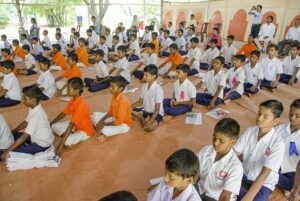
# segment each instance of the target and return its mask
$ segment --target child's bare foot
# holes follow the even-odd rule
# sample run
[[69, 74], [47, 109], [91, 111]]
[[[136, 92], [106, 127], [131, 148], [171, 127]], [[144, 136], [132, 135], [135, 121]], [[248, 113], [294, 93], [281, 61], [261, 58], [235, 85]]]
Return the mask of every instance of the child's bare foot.
[[246, 93], [244, 94], [250, 98], [251, 97], [251, 93]]
[[173, 120], [174, 118], [174, 116], [171, 116], [167, 115], [163, 117], [163, 122], [167, 122]]
[[277, 90], [275, 88], [271, 88], [270, 91], [271, 92], [273, 93]]
[[285, 197], [289, 197], [291, 193], [290, 192], [290, 191], [283, 189], [282, 190]]
[[230, 103], [230, 99], [228, 99], [224, 101], [224, 104], [227, 105]]
[[101, 134], [98, 138], [97, 138], [99, 142], [105, 142], [107, 137]]

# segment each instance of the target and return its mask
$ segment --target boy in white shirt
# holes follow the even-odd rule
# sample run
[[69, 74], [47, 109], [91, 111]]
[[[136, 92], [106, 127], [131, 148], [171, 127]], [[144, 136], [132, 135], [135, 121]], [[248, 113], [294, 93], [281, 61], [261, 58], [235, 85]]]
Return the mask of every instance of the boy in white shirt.
[[159, 28], [159, 34], [157, 38], [157, 40], [158, 38], [160, 45], [164, 37], [164, 29], [163, 28]]
[[162, 57], [168, 57], [170, 54], [169, 48], [172, 43], [173, 43], [171, 39], [169, 38], [169, 34], [170, 34], [169, 30], [164, 30], [164, 37], [163, 37], [161, 42], [160, 43], [161, 45], [159, 51], [159, 56]]
[[31, 53], [34, 57], [36, 60], [40, 59], [43, 55], [44, 50], [42, 46], [38, 43], [38, 38], [32, 38], [31, 41], [33, 48], [31, 52]]
[[110, 72], [112, 73], [116, 70], [118, 71], [115, 74], [115, 76], [117, 76], [119, 75], [126, 79], [128, 82], [129, 84], [131, 80], [131, 68], [129, 63], [127, 59], [126, 58], [126, 51], [127, 51], [125, 46], [121, 45], [117, 48], [117, 49], [119, 60], [117, 62], [112, 65], [114, 65]]
[[243, 68], [245, 72], [245, 79], [244, 88], [244, 92], [247, 96], [251, 97], [252, 94], [256, 94], [260, 90], [260, 86], [263, 79], [263, 69], [258, 61], [259, 61], [260, 56], [260, 52], [257, 50], [255, 50], [251, 52], [250, 57], [250, 63], [245, 64]]
[[[235, 152], [241, 157], [244, 170], [244, 174], [242, 182], [242, 186], [237, 200], [267, 201], [270, 195], [274, 189], [279, 177], [278, 173], [284, 154], [284, 143], [281, 137], [273, 128], [279, 123], [281, 115], [283, 111], [283, 106], [278, 100], [268, 100], [263, 102], [259, 106], [259, 110], [256, 119], [256, 126], [246, 129], [240, 137], [234, 147]], [[245, 188], [244, 185], [249, 186], [249, 190]]]
[[226, 75], [223, 71], [222, 68], [224, 64], [225, 60], [223, 56], [217, 56], [213, 61], [213, 66], [214, 70], [209, 71], [206, 75], [203, 81], [200, 81], [199, 85], [198, 83], [196, 87], [196, 88], [200, 88], [203, 84], [206, 86], [206, 90], [202, 93], [197, 93], [196, 98], [196, 102], [199, 104], [208, 106], [208, 109], [212, 110], [213, 109], [218, 105], [222, 103], [223, 101], [223, 90], [226, 86]]
[[190, 71], [188, 75], [189, 76], [195, 75], [199, 73], [200, 71], [200, 64], [201, 52], [199, 48], [198, 49], [199, 39], [196, 37], [194, 37], [190, 39], [191, 45], [191, 49], [189, 49], [189, 50], [185, 58], [184, 57], [184, 62], [190, 66]]
[[56, 90], [55, 80], [52, 74], [49, 69], [50, 67], [50, 61], [48, 58], [44, 57], [42, 57], [39, 61], [40, 71], [40, 75], [37, 81], [37, 86], [42, 90], [41, 99], [42, 100], [47, 100], [55, 96]]
[[27, 45], [23, 45], [22, 48], [23, 53], [24, 51], [25, 57], [25, 62], [26, 68], [22, 69], [19, 69], [17, 70], [18, 74], [25, 75], [29, 75], [27, 76], [31, 75], [36, 74], [38, 70], [36, 66], [36, 61], [34, 57], [30, 54], [30, 47]]
[[182, 56], [187, 54], [186, 49], [186, 40], [183, 35], [184, 33], [183, 29], [179, 29], [178, 32], [178, 37], [176, 39], [176, 43], [178, 47], [179, 51], [179, 54]]
[[109, 49], [110, 52], [112, 48], [113, 43], [112, 45], [113, 41], [111, 33], [111, 30], [108, 28], [106, 28], [105, 31], [106, 40], [106, 44]]
[[2, 62], [2, 72], [4, 75], [2, 83], [0, 87], [0, 107], [7, 107], [16, 105], [20, 103], [21, 101], [21, 92], [18, 80], [13, 72], [13, 70], [15, 67], [14, 62], [10, 60], [6, 60]]
[[175, 30], [172, 26], [172, 22], [168, 22], [168, 24], [169, 36], [174, 36], [175, 38]]
[[[268, 46], [269, 42], [272, 42], [276, 31], [276, 27], [275, 26], [272, 22], [273, 22], [273, 16], [268, 16], [267, 19], [267, 23], [266, 23], [262, 25], [259, 33], [257, 38], [255, 38], [255, 42], [259, 51], [263, 50], [265, 52]], [[263, 46], [262, 47], [261, 42], [263, 42]]]
[[115, 62], [118, 61], [118, 50], [117, 50], [120, 45], [121, 47], [121, 43], [119, 41], [119, 37], [118, 35], [114, 35], [113, 38], [113, 52], [109, 52], [108, 55], [108, 60]]
[[23, 45], [28, 45], [30, 48], [31, 51], [32, 47], [30, 42], [27, 38], [27, 35], [25, 34], [21, 34], [20, 39], [20, 41], [23, 47]]
[[95, 50], [93, 54], [96, 62], [95, 64], [96, 66], [96, 79], [86, 78], [84, 78], [84, 82], [87, 87], [89, 88], [88, 90], [92, 92], [101, 91], [99, 90], [105, 89], [109, 87], [109, 70], [103, 61], [102, 62], [104, 55], [104, 51], [100, 49], [96, 50]]
[[202, 200], [226, 200], [235, 201], [239, 193], [243, 176], [243, 167], [239, 159], [234, 152], [233, 147], [237, 140], [239, 135], [240, 127], [239, 123], [233, 119], [229, 118], [224, 118], [217, 123], [214, 128], [213, 138], [212, 145], [208, 145], [202, 148], [198, 154], [200, 166], [200, 175], [199, 173], [200, 180], [198, 183], [200, 193]]
[[88, 37], [87, 39], [88, 45], [88, 46], [87, 50], [89, 54], [93, 53], [94, 50], [97, 46], [97, 40], [96, 42], [95, 37], [93, 37], [92, 33], [92, 29], [87, 29], [86, 33]]
[[283, 73], [283, 69], [281, 61], [276, 57], [277, 51], [278, 46], [274, 44], [270, 44], [268, 48], [268, 57], [263, 58], [261, 61], [261, 65], [263, 69], [264, 76], [264, 80], [262, 81], [261, 86], [262, 87], [269, 89], [273, 92], [277, 87], [278, 83], [280, 79], [280, 75]]
[[205, 51], [204, 55], [202, 55], [202, 57], [206, 57], [207, 59], [207, 63], [202, 63], [201, 61], [200, 65], [200, 69], [205, 70], [210, 70], [211, 66], [211, 63], [213, 59], [220, 55], [220, 52], [218, 48], [217, 47], [217, 39], [211, 39], [210, 44], [210, 48]]
[[[0, 113], [0, 158], [1, 156], [1, 154], [13, 144], [15, 143], [14, 138], [8, 125], [4, 117]], [[1, 161], [1, 158], [0, 159]]]
[[187, 45], [188, 51], [191, 47], [191, 41], [190, 43], [191, 38], [197, 37], [195, 34], [195, 28], [194, 27], [190, 27], [188, 33], [189, 31], [189, 35], [187, 37], [187, 41], [186, 39], [187, 43]]
[[124, 39], [122, 33], [122, 28], [121, 27], [117, 27], [115, 31], [115, 36], [116, 34], [119, 38], [119, 42], [121, 46], [122, 45], [124, 44]]
[[152, 35], [150, 29], [150, 27], [148, 26], [145, 27], [145, 32], [143, 38], [142, 37], [141, 47], [144, 48], [146, 47], [144, 46], [152, 40]]
[[[14, 129], [12, 131], [15, 139], [15, 143], [8, 148], [1, 156], [2, 160], [6, 160], [8, 155], [10, 151], [25, 153], [34, 155], [34, 154], [45, 151], [53, 144], [54, 138], [47, 115], [40, 103], [40, 99], [42, 91], [35, 85], [23, 88], [22, 92], [23, 96], [24, 105], [30, 108], [27, 116], [25, 120]], [[25, 130], [22, 132], [23, 128]]]
[[[299, 156], [300, 148], [300, 99], [295, 99], [290, 106], [289, 115], [289, 122], [278, 125], [275, 129], [278, 134], [282, 137], [285, 144], [285, 148], [283, 160], [281, 166], [279, 173], [279, 179], [277, 187], [284, 190], [286, 195], [289, 193], [287, 192], [292, 190], [296, 183], [295, 176], [296, 174], [297, 162], [300, 161], [300, 154]], [[299, 195], [299, 190], [298, 193]]]
[[239, 99], [243, 94], [244, 93], [244, 89], [243, 84], [245, 80], [245, 73], [242, 67], [243, 63], [244, 63], [246, 58], [245, 55], [241, 54], [237, 55], [235, 55], [233, 59], [233, 67], [228, 70], [226, 74], [227, 74], [227, 85], [224, 89], [224, 97], [223, 99], [225, 104], [228, 104], [230, 101], [231, 100]]
[[100, 36], [100, 41], [98, 45], [98, 49], [101, 49], [104, 53], [104, 55], [102, 60], [105, 64], [106, 63], [108, 62], [108, 58], [107, 55], [108, 57], [108, 52], [109, 50], [106, 43], [106, 36]]
[[55, 36], [56, 40], [58, 41], [55, 43], [60, 45], [62, 54], [66, 56], [67, 55], [66, 48], [66, 44], [63, 37], [61, 33], [56, 33]]
[[[152, 132], [159, 124], [161, 122], [164, 115], [163, 106], [164, 93], [162, 88], [156, 81], [158, 69], [155, 65], [151, 64], [144, 67], [144, 77], [143, 79], [145, 83], [143, 85], [141, 94], [139, 100], [132, 105], [134, 112], [132, 113], [133, 119], [135, 119], [141, 123], [141, 125], [146, 132]], [[143, 116], [141, 117], [137, 114], [135, 112], [139, 112], [143, 110]], [[142, 106], [140, 109], [136, 107]]]
[[195, 153], [188, 149], [180, 149], [175, 152], [166, 160], [165, 165], [165, 173], [164, 180], [155, 186], [153, 190], [147, 194], [147, 201], [202, 201], [197, 191], [193, 185], [193, 181], [197, 176], [199, 172], [199, 162], [198, 158]]
[[142, 80], [144, 76], [144, 75], [143, 71], [139, 70], [138, 70], [142, 65], [146, 66], [151, 64], [157, 66], [158, 61], [157, 54], [154, 53], [155, 47], [156, 46], [152, 43], [148, 43], [144, 45], [145, 49], [145, 52], [144, 57], [140, 63], [133, 69], [133, 75], [140, 80]]
[[131, 62], [139, 60], [141, 56], [140, 51], [141, 51], [140, 49], [139, 42], [137, 38], [137, 35], [135, 34], [131, 34], [130, 38], [131, 40], [130, 39], [130, 44], [129, 49], [127, 53], [128, 54], [127, 58], [129, 62]]
[[43, 33], [44, 38], [40, 43], [42, 46], [44, 50], [51, 50], [52, 45], [49, 37], [48, 36], [48, 30], [44, 30]]
[[237, 51], [236, 47], [233, 45], [234, 37], [233, 35], [228, 35], [227, 38], [227, 44], [222, 47], [220, 52], [221, 54], [222, 55], [223, 55], [225, 59], [225, 63], [224, 67], [228, 69], [231, 67], [231, 62], [233, 61], [231, 61], [234, 55], [236, 55]]
[[168, 98], [165, 98], [163, 102], [163, 106], [165, 114], [172, 116], [176, 116], [180, 115], [185, 114], [188, 112], [191, 112], [195, 103], [196, 97], [196, 89], [192, 82], [188, 80], [187, 76], [190, 70], [188, 65], [186, 64], [179, 64], [176, 68], [176, 77], [178, 78], [174, 83], [174, 91], [172, 99]]
[[298, 81], [299, 78], [300, 80], [300, 74], [299, 69], [300, 71], [300, 59], [299, 54], [300, 46], [298, 45], [292, 45], [290, 51], [290, 55], [286, 57], [285, 57], [282, 63], [283, 67], [283, 72], [280, 76], [280, 80], [279, 81], [286, 84], [292, 85]]

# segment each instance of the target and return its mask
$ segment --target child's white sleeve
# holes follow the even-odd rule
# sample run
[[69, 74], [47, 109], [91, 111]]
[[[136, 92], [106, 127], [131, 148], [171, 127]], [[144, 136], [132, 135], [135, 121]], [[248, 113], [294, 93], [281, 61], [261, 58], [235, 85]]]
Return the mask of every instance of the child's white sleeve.
[[11, 80], [6, 80], [5, 82], [3, 81], [1, 85], [2, 87], [8, 91], [12, 88], [13, 84]]
[[283, 69], [282, 62], [280, 61], [278, 61], [276, 72], [276, 74], [282, 74], [283, 73]]
[[240, 136], [238, 140], [234, 146], [234, 149], [237, 155], [242, 155], [243, 153], [243, 151], [247, 143], [247, 138], [249, 137], [247, 137], [250, 133], [251, 135], [252, 129], [253, 128], [248, 128], [248, 130], [247, 128], [241, 136]]
[[224, 75], [222, 76], [219, 83], [218, 82], [218, 86], [221, 86], [226, 87], [226, 74], [222, 74]]
[[193, 84], [192, 86], [191, 84], [190, 93], [191, 98], [195, 98], [196, 96], [196, 92], [197, 94], [196, 89], [196, 88]]
[[264, 78], [263, 70], [262, 67], [260, 67], [258, 73], [258, 78], [257, 79], [259, 80], [263, 80]]
[[199, 50], [197, 50], [194, 56], [195, 61], [196, 60], [200, 60], [201, 56], [201, 51]]
[[278, 171], [281, 165], [284, 155], [285, 150], [284, 143], [285, 142], [281, 141], [277, 143], [276, 143], [274, 147], [268, 147], [271, 149], [271, 153], [267, 156], [264, 162], [264, 166], [274, 171]]
[[162, 88], [160, 88], [156, 90], [155, 97], [155, 103], [159, 103], [162, 104], [163, 103], [164, 95]]
[[238, 74], [238, 80], [240, 83], [244, 83], [245, 79], [245, 73], [243, 69], [241, 69], [241, 70]]
[[225, 181], [223, 188], [223, 190], [225, 190], [238, 195], [240, 190], [242, 180], [243, 176], [243, 167], [241, 163], [237, 163], [230, 168]]

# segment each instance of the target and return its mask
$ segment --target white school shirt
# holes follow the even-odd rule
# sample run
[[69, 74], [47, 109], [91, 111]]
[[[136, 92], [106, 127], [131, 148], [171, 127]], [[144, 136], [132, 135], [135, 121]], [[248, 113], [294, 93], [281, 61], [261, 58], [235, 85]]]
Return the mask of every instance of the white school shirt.
[[243, 168], [242, 164], [235, 153], [233, 149], [232, 149], [218, 161], [214, 161], [217, 153], [214, 149], [213, 145], [208, 145], [201, 149], [201, 150], [198, 154], [199, 161], [200, 165], [200, 180], [198, 184], [200, 193], [212, 198], [218, 200], [223, 190], [231, 192], [231, 196], [230, 200], [235, 201], [240, 190], [243, 174]]
[[269, 38], [273, 38], [275, 33], [275, 31], [276, 29], [274, 24], [272, 23], [268, 24], [267, 23], [263, 24], [260, 30], [259, 35], [260, 36], [264, 36], [262, 37], [268, 36]]
[[124, 41], [122, 33], [120, 33], [118, 34], [119, 38], [119, 41], [120, 45], [123, 45]]
[[92, 34], [93, 39], [95, 42], [96, 45], [98, 43], [98, 39], [99, 39], [97, 34], [93, 29]]
[[37, 43], [38, 44], [34, 44], [33, 46], [33, 50], [31, 51], [35, 54], [39, 54], [44, 52], [44, 50], [42, 46], [41, 45]]
[[32, 46], [30, 42], [26, 39], [25, 38], [22, 42], [22, 47], [23, 45], [27, 45], [31, 48], [29, 49], [32, 50]]
[[8, 125], [6, 121], [2, 115], [1, 113], [0, 115], [0, 150], [7, 149], [13, 144], [15, 143], [14, 138]]
[[128, 39], [125, 31], [122, 32], [123, 39], [127, 44], [128, 40]]
[[43, 40], [43, 42], [45, 42], [44, 46], [47, 47], [51, 49], [52, 45], [51, 46], [51, 42], [48, 36], [45, 36]]
[[149, 56], [149, 54], [145, 54], [143, 60], [144, 65], [146, 66], [151, 64], [156, 65], [157, 65], [158, 61], [157, 54], [153, 53]]
[[155, 104], [160, 103], [160, 107], [159, 114], [162, 116], [164, 116], [163, 103], [164, 95], [162, 87], [155, 81], [154, 81], [150, 87], [149, 89], [148, 87], [149, 83], [144, 83], [142, 89], [141, 95], [140, 96], [142, 100], [143, 98], [143, 107], [145, 112], [150, 113], [154, 113], [155, 109]]
[[106, 44], [108, 48], [112, 48], [112, 35], [107, 35], [109, 36], [105, 35], [106, 37]]
[[17, 79], [13, 72], [12, 72], [8, 74], [5, 74], [1, 85], [3, 88], [7, 90], [6, 95], [5, 93], [5, 98], [9, 98], [14, 100], [21, 101], [21, 91], [18, 80]]
[[190, 101], [191, 99], [196, 97], [196, 89], [192, 82], [186, 78], [182, 84], [180, 84], [178, 78], [174, 83], [174, 96], [177, 102], [178, 101]]
[[98, 46], [99, 49], [103, 50], [104, 54], [103, 59], [103, 61], [107, 62], [108, 60], [107, 56], [108, 54], [108, 48], [106, 44], [101, 45], [100, 43]]
[[266, 57], [261, 60], [261, 65], [263, 69], [264, 74], [264, 78], [269, 81], [274, 81], [276, 80], [276, 76], [277, 74], [281, 74], [283, 73], [283, 69], [281, 61], [278, 58], [274, 57], [273, 59], [269, 59], [269, 57]]
[[235, 55], [236, 55], [237, 50], [235, 46], [233, 44], [230, 46], [229, 47], [227, 43], [226, 45], [225, 45], [222, 47], [220, 52], [224, 55], [225, 61], [225, 63], [231, 63], [232, 56]]
[[[218, 87], [219, 86], [223, 86], [223, 89], [226, 87], [226, 75], [222, 70], [220, 71], [215, 75], [215, 70], [210, 70], [206, 75], [203, 80], [204, 85], [205, 84], [207, 92], [209, 95], [214, 96], [217, 91]], [[222, 99], [223, 99], [223, 91], [224, 90], [221, 90], [218, 97]]]
[[120, 41], [119, 43], [114, 45], [114, 52], [117, 56], [118, 55], [118, 51], [117, 50], [120, 45], [121, 45]]
[[174, 188], [167, 186], [163, 180], [160, 184], [149, 193], [148, 193], [147, 197], [147, 201], [201, 201], [200, 195], [199, 194], [193, 185], [194, 184], [189, 184], [178, 196], [173, 199], [173, 196]]
[[298, 40], [296, 41], [300, 42], [300, 25], [297, 29], [296, 27], [291, 27], [288, 32], [286, 36], [287, 41], [289, 39], [295, 41], [293, 40]]
[[234, 150], [237, 152], [237, 155], [243, 155], [243, 163], [244, 173], [249, 181], [255, 181], [264, 166], [272, 170], [269, 175], [264, 182], [263, 185], [273, 191], [275, 186], [278, 182], [279, 176], [278, 172], [283, 159], [284, 153], [284, 143], [280, 135], [273, 128], [258, 141], [258, 137], [259, 127], [257, 126], [247, 128], [244, 132], [240, 137], [237, 142], [234, 146]]
[[191, 38], [196, 37], [198, 37], [194, 34], [192, 35], [189, 34], [187, 37], [187, 47], [190, 48], [191, 48], [191, 40], [190, 42]]
[[54, 137], [47, 115], [41, 105], [39, 104], [34, 108], [30, 108], [27, 116], [25, 120], [28, 123], [26, 128], [25, 128], [24, 132], [30, 135], [31, 141], [32, 143], [36, 143], [40, 146], [45, 147], [52, 145], [54, 138]]
[[182, 46], [184, 47], [180, 50], [185, 51], [186, 51], [186, 41], [184, 37], [182, 37], [184, 36], [180, 37], [176, 39], [176, 43], [178, 47], [178, 49]]
[[207, 49], [205, 53], [206, 53], [207, 57], [207, 61], [209, 65], [210, 65], [213, 59], [220, 55], [220, 52], [218, 48], [216, 46], [213, 50], [212, 48]]
[[88, 39], [88, 49], [94, 49], [94, 46], [97, 44], [95, 39], [92, 35], [91, 37], [88, 37], [87, 41]]
[[[282, 63], [283, 67], [283, 73], [290, 75], [294, 75], [293, 74], [296, 69], [296, 68], [300, 68], [300, 58], [297, 54], [296, 59], [295, 57], [292, 61], [291, 56], [289, 56], [285, 57]], [[300, 70], [299, 70], [297, 75], [296, 76], [299, 80], [300, 76]]]
[[231, 88], [235, 86], [236, 82], [238, 82], [239, 81], [240, 83], [235, 91], [239, 93], [241, 95], [243, 95], [244, 91], [244, 87], [243, 86], [245, 79], [245, 73], [242, 67], [239, 67], [236, 71], [234, 66], [227, 71], [228, 88]]
[[131, 50], [135, 50], [134, 55], [138, 56], [140, 59], [141, 55], [140, 52], [140, 48], [138, 39], [134, 40], [136, 41], [130, 43], [129, 49]]
[[119, 74], [123, 77], [129, 82], [131, 81], [131, 70], [130, 65], [127, 59], [126, 58], [126, 57], [123, 58], [118, 60], [115, 65], [116, 68], [124, 70]]
[[159, 40], [160, 44], [161, 44], [164, 38], [164, 34], [163, 33], [161, 34], [156, 38]]
[[250, 63], [245, 64], [243, 68], [245, 73], [245, 83], [249, 83], [253, 85], [256, 85], [258, 81], [259, 80], [263, 80], [263, 69], [258, 61], [255, 66], [252, 68]]
[[161, 46], [164, 47], [162, 48], [167, 50], [165, 51], [169, 51], [169, 49], [170, 45], [174, 42], [168, 37], [167, 39], [163, 37], [162, 41], [161, 42]]
[[36, 65], [36, 61], [34, 57], [30, 54], [26, 54], [28, 55], [25, 55], [25, 64], [27, 69], [30, 69], [34, 64], [35, 66], [35, 68], [31, 69], [37, 72], [38, 70]]
[[76, 39], [73, 38], [73, 48], [76, 50], [79, 46], [79, 44], [78, 39], [80, 38]]
[[190, 63], [192, 59], [195, 59], [191, 67], [190, 65], [191, 70], [192, 69], [196, 69], [199, 73], [200, 69], [200, 64], [201, 52], [199, 48], [197, 47], [195, 48], [193, 48], [189, 49], [189, 50], [186, 57], [187, 57], [187, 59], [185, 63], [188, 64]]
[[[290, 122], [282, 124], [281, 124], [276, 127], [275, 129], [276, 133], [282, 137], [285, 144], [285, 148], [283, 160], [281, 166], [281, 172], [283, 173], [296, 172], [296, 170], [297, 164], [300, 159], [300, 129], [296, 131], [293, 133], [291, 133], [290, 124]], [[298, 153], [298, 157], [294, 151], [292, 151], [290, 155], [289, 149], [290, 151], [290, 142], [294, 142], [296, 147], [296, 150], [294, 150]]]
[[44, 88], [43, 93], [50, 98], [51, 98], [55, 95], [56, 91], [56, 87], [55, 80], [50, 70], [48, 70], [44, 72], [42, 71], [40, 71], [40, 75], [37, 81], [37, 85], [38, 83], [41, 88]]
[[56, 43], [60, 45], [62, 54], [65, 55], [66, 55], [66, 51], [65, 47], [66, 49], [66, 44], [63, 37], [60, 38], [62, 39], [57, 40], [57, 42]]
[[96, 69], [95, 67], [97, 77], [100, 78], [104, 78], [108, 76], [109, 75], [109, 71], [106, 65], [103, 61], [101, 61], [97, 64], [96, 65]]
[[175, 28], [174, 30], [173, 26], [169, 28], [168, 29], [170, 33], [169, 36], [175, 36]]
[[152, 39], [152, 35], [150, 31], [147, 33], [145, 32], [142, 40], [148, 42], [150, 42]]

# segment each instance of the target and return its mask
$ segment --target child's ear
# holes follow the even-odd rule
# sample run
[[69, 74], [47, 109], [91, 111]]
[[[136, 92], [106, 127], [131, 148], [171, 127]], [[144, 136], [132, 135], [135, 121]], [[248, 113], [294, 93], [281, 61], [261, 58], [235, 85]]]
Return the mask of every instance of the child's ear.
[[273, 121], [274, 126], [278, 125], [280, 122], [280, 118], [275, 118]]
[[185, 178], [185, 179], [187, 183], [187, 184], [191, 184], [194, 183], [194, 177], [192, 176], [188, 178]]

